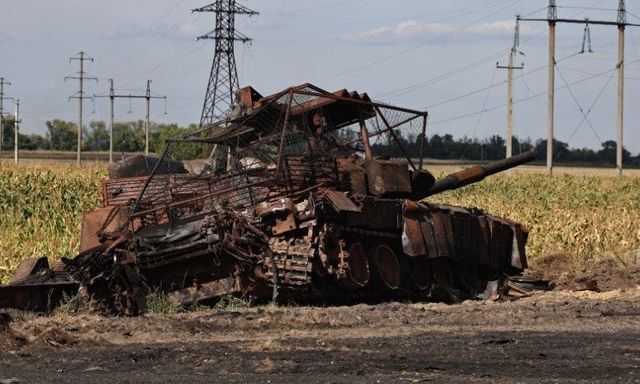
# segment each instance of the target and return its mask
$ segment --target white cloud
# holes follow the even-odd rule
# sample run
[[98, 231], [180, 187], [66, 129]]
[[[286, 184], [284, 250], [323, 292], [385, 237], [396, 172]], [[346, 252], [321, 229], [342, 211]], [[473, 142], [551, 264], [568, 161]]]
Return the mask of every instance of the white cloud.
[[[419, 37], [436, 37], [454, 33], [458, 36], [507, 36], [513, 34], [514, 28], [514, 20], [503, 20], [479, 24], [463, 29], [453, 24], [447, 23], [434, 23], [412, 20], [408, 20], [391, 27], [386, 26], [355, 33], [348, 33], [343, 35], [340, 40], [353, 43], [382, 43]], [[526, 34], [536, 31], [529, 26], [525, 25], [521, 25], [521, 33]]]

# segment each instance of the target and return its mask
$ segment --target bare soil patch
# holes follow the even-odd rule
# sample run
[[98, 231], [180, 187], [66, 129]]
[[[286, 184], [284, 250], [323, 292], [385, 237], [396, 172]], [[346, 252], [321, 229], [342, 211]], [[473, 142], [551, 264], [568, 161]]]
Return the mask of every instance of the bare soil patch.
[[374, 306], [362, 305], [343, 307], [257, 307], [234, 310], [208, 310], [174, 315], [149, 315], [137, 318], [108, 318], [90, 315], [40, 317], [22, 313], [12, 313], [13, 320], [0, 334], [14, 333], [24, 335], [26, 342], [5, 347], [0, 355], [0, 381], [14, 378], [22, 382], [91, 382], [98, 383], [127, 382], [263, 382], [356, 383], [469, 382], [473, 383], [608, 382], [640, 382], [640, 287], [601, 293], [559, 291], [543, 293], [511, 302], [471, 301], [456, 305], [425, 303], [388, 303]]

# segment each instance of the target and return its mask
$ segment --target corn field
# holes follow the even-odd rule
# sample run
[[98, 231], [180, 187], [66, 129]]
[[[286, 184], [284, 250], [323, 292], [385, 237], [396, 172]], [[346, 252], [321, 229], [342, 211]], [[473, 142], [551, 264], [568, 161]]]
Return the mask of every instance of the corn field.
[[[640, 248], [640, 177], [628, 177], [621, 179], [609, 177], [564, 175], [551, 178], [541, 174], [525, 173], [493, 176], [478, 184], [430, 198], [429, 201], [469, 206], [477, 206], [493, 214], [509, 217], [528, 226], [530, 230], [528, 252], [531, 259], [544, 255], [559, 252], [572, 254], [577, 268], [597, 259], [618, 257], [629, 251]], [[81, 229], [82, 213], [100, 205], [100, 180], [107, 175], [104, 166], [75, 167], [62, 165], [18, 166], [0, 164], [0, 282], [7, 282], [20, 260], [33, 256], [46, 255], [52, 258], [73, 257], [77, 251]]]
[[101, 201], [99, 190], [100, 180], [106, 176], [106, 169], [101, 166], [93, 166], [80, 169], [70, 165], [24, 166], [0, 165], [0, 281], [7, 282], [21, 259], [34, 256], [47, 255], [52, 259], [64, 256], [73, 257], [77, 252], [81, 227], [82, 213], [99, 205]]

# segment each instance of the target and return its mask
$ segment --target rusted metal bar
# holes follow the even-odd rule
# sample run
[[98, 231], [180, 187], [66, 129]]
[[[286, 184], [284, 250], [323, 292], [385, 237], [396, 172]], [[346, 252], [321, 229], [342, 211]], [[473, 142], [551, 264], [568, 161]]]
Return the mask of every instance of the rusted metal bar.
[[360, 137], [364, 147], [365, 155], [366, 160], [373, 160], [373, 154], [370, 143], [369, 139], [369, 135], [364, 118], [363, 117], [362, 110], [361, 107], [359, 113], [360, 133]]
[[288, 127], [289, 118], [291, 107], [293, 100], [293, 92], [290, 92], [289, 95], [285, 117], [283, 124], [282, 132], [280, 140], [278, 153], [277, 172], [281, 177], [284, 177], [283, 162], [283, 155], [284, 141], [285, 137]]
[[141, 191], [132, 208], [132, 212], [136, 211], [142, 198], [144, 195], [151, 181], [155, 175], [160, 165], [165, 158], [168, 152], [170, 145], [171, 144], [167, 143], [159, 161], [155, 165], [152, 171], [144, 185]]
[[[131, 218], [140, 217], [152, 213], [164, 210], [170, 208], [179, 207], [183, 205], [187, 205], [195, 203], [212, 197], [221, 194], [237, 190], [238, 186], [234, 185], [234, 186], [220, 190], [194, 198], [173, 203], [169, 204], [165, 206], [152, 209], [144, 211], [132, 213]], [[278, 178], [272, 178], [274, 179], [263, 180], [256, 182], [254, 182], [244, 187], [254, 187], [258, 186], [267, 185], [279, 180]]]
[[404, 154], [409, 164], [415, 172], [417, 169], [401, 141], [399, 139], [391, 126], [384, 115], [382, 113], [379, 107], [376, 106], [374, 107], [380, 116], [383, 122], [387, 128], [387, 132], [392, 135], [396, 143]]
[[420, 144], [419, 155], [419, 169], [422, 170], [423, 165], [424, 153], [424, 149], [426, 142], [426, 140], [427, 116], [423, 116], [422, 131], [422, 136]]

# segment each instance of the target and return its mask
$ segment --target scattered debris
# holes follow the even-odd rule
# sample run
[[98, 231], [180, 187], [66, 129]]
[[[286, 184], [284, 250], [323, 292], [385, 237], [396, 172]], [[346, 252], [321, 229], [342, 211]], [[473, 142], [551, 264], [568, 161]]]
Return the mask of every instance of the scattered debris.
[[[372, 302], [384, 300], [460, 300], [504, 294], [505, 283], [520, 293], [542, 285], [511, 277], [527, 268], [525, 248], [528, 233], [520, 224], [473, 209], [422, 202], [427, 197], [480, 181], [485, 177], [534, 160], [532, 152], [454, 173], [438, 180], [422, 168], [426, 136], [426, 112], [375, 103], [365, 94], [343, 90], [331, 93], [305, 83], [265, 98], [249, 87], [237, 91], [237, 104], [226, 118], [185, 137], [169, 141], [161, 159], [138, 157], [113, 165], [102, 187], [104, 207], [84, 214], [80, 255], [51, 269], [46, 258], [31, 259], [22, 264], [14, 282], [0, 289], [0, 306], [45, 310], [55, 307], [64, 295], [77, 292], [105, 312], [132, 315], [146, 311], [148, 294], [165, 295], [183, 306], [212, 302], [233, 296], [259, 300], [310, 302]], [[375, 157], [372, 138], [394, 141], [403, 160]], [[419, 159], [410, 158], [401, 134], [422, 137]], [[184, 166], [179, 160], [194, 156], [207, 159]]]

